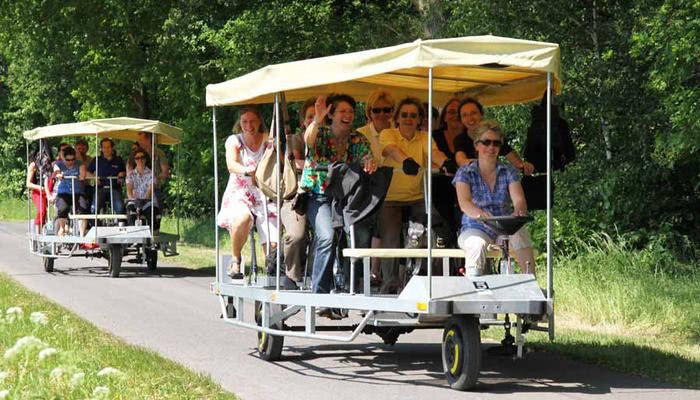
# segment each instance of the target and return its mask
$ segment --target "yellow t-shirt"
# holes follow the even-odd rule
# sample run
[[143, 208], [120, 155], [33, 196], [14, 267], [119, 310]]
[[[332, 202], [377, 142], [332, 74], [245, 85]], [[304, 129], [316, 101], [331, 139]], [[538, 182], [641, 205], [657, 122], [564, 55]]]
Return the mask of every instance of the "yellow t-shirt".
[[[383, 151], [387, 145], [395, 145], [400, 149], [409, 157], [413, 159], [423, 168], [427, 167], [428, 157], [427, 132], [423, 131], [418, 131], [410, 141], [402, 137], [397, 127], [383, 130], [380, 134], [380, 147]], [[412, 201], [423, 199], [424, 195], [423, 186], [423, 178], [424, 174], [422, 172], [415, 176], [408, 175], [402, 172], [394, 172], [391, 183], [385, 201]], [[383, 166], [401, 169], [403, 164], [394, 161], [391, 157], [385, 156], [383, 162]], [[433, 154], [439, 150], [435, 141], [431, 140]]]

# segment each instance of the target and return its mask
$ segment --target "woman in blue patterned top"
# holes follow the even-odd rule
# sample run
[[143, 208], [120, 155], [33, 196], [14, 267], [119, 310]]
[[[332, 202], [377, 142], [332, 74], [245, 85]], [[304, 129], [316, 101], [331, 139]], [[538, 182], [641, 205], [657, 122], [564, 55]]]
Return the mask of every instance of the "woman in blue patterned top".
[[[333, 285], [332, 274], [332, 267], [334, 259], [334, 233], [331, 223], [331, 199], [325, 194], [329, 179], [326, 168], [333, 162], [356, 163], [363, 164], [365, 172], [372, 173], [378, 168], [372, 156], [370, 144], [366, 137], [353, 129], [354, 113], [356, 102], [351, 96], [342, 94], [328, 96], [319, 96], [314, 104], [315, 114], [314, 119], [308, 126], [304, 134], [304, 141], [308, 148], [300, 186], [304, 190], [310, 193], [307, 214], [307, 218], [314, 231], [316, 252], [312, 269], [312, 292], [317, 293], [329, 293]], [[371, 232], [368, 226], [355, 226], [356, 243], [358, 247], [369, 247]]]
[[[477, 220], [481, 217], [511, 215], [527, 215], [527, 206], [520, 181], [520, 176], [514, 168], [498, 161], [499, 150], [503, 144], [504, 135], [499, 124], [495, 121], [486, 120], [481, 122], [476, 131], [474, 143], [478, 156], [477, 161], [460, 167], [452, 183], [456, 188], [459, 205], [464, 214], [457, 244], [466, 252], [466, 269], [472, 274], [478, 273], [484, 269], [487, 244], [495, 242], [497, 234], [484, 224]], [[510, 246], [513, 250], [523, 273], [535, 273], [534, 259], [530, 256], [532, 244], [526, 229], [524, 227], [510, 238]]]

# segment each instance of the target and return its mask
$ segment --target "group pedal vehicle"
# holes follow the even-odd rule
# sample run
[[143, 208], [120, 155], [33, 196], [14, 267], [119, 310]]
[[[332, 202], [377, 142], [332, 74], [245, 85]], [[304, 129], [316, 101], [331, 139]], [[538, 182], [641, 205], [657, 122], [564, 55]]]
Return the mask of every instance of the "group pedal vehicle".
[[[250, 329], [258, 334], [258, 351], [262, 359], [274, 361], [282, 357], [284, 338], [291, 337], [343, 342], [353, 341], [361, 333], [378, 334], [386, 344], [394, 344], [399, 336], [417, 329], [442, 329], [442, 357], [445, 377], [451, 388], [468, 391], [477, 385], [481, 362], [481, 329], [492, 325], [503, 326], [505, 331], [504, 348], [510, 349], [516, 357], [522, 357], [526, 332], [533, 330], [545, 331], [554, 340], [554, 311], [551, 236], [551, 179], [547, 179], [547, 286], [543, 289], [532, 274], [512, 274], [507, 243], [488, 252], [499, 260], [488, 273], [478, 276], [452, 276], [446, 267], [440, 276], [432, 272], [432, 259], [464, 258], [461, 249], [434, 248], [431, 229], [426, 230], [427, 239], [423, 248], [372, 249], [354, 248], [353, 243], [342, 252], [345, 257], [365, 260], [361, 277], [351, 268], [349, 290], [345, 293], [318, 294], [307, 289], [287, 290], [280, 284], [281, 259], [278, 251], [276, 276], [257, 276], [253, 273], [241, 280], [231, 280], [227, 275], [217, 246], [216, 277], [210, 289], [220, 299], [220, 310], [226, 323]], [[206, 86], [207, 105], [212, 107], [216, 192], [214, 202], [218, 211], [217, 107], [247, 104], [272, 104], [276, 111], [283, 107], [280, 100], [303, 101], [313, 96], [331, 93], [346, 93], [362, 101], [374, 89], [382, 87], [391, 91], [397, 99], [412, 96], [429, 102], [428, 129], [432, 133], [432, 104], [442, 104], [454, 94], [475, 97], [486, 106], [517, 104], [539, 100], [547, 92], [548, 142], [547, 160], [551, 159], [551, 94], [561, 91], [560, 50], [557, 44], [489, 36], [420, 40], [395, 46], [339, 55], [272, 65], [228, 81]], [[412, 274], [399, 294], [379, 294], [370, 287], [369, 257], [425, 259], [424, 274]], [[349, 310], [356, 323], [326, 325], [317, 322], [317, 310], [327, 308]], [[531, 219], [511, 216], [490, 218], [487, 222], [503, 235], [511, 234]], [[427, 211], [432, 199], [431, 172], [425, 172]], [[281, 112], [275, 112], [275, 132], [282, 131]], [[276, 135], [277, 154], [282, 154], [280, 136]], [[220, 231], [215, 227], [216, 244]], [[354, 290], [358, 279], [361, 290]], [[547, 175], [552, 173], [548, 160]]]
[[[28, 229], [29, 249], [31, 254], [41, 257], [45, 272], [54, 272], [55, 261], [77, 257], [102, 258], [107, 259], [110, 277], [119, 277], [123, 261], [138, 264], [145, 264], [148, 271], [157, 270], [159, 250], [165, 257], [177, 255], [177, 242], [180, 234], [166, 233], [154, 228], [148, 221], [155, 221], [161, 218], [150, 205], [154, 203], [155, 190], [151, 191], [151, 200], [127, 201], [125, 195], [126, 214], [116, 214], [113, 209], [112, 188], [118, 177], [99, 176], [99, 163], [96, 163], [95, 175], [101, 180], [108, 180], [108, 186], [94, 188], [108, 192], [109, 210], [94, 209], [93, 213], [82, 214], [76, 213], [76, 195], [73, 194], [72, 209], [68, 217], [68, 228], [63, 235], [59, 235], [55, 228], [53, 205], [47, 205], [47, 222], [37, 229], [30, 217]], [[157, 121], [122, 117], [46, 126], [23, 132], [27, 143], [27, 150], [30, 142], [42, 139], [63, 138], [80, 136], [95, 137], [98, 146], [101, 138], [136, 141], [140, 132], [148, 132], [152, 134], [151, 165], [155, 162], [155, 144], [174, 145], [180, 143], [181, 132], [179, 128]], [[89, 228], [84, 236], [80, 235], [79, 226], [82, 221], [88, 221]], [[73, 186], [77, 179], [73, 177], [66, 177]], [[31, 215], [31, 199], [28, 199], [28, 211]], [[98, 147], [95, 152], [96, 156], [101, 152]], [[153, 174], [156, 168], [151, 168]], [[40, 177], [42, 183], [45, 177]], [[134, 221], [130, 225], [127, 221]]]

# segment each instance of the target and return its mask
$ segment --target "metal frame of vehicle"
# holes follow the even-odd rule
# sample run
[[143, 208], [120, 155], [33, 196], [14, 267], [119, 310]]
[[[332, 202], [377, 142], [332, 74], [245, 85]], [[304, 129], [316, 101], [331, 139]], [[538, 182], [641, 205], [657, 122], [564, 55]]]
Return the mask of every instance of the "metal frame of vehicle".
[[[527, 329], [546, 330], [554, 339], [553, 280], [551, 241], [551, 182], [547, 182], [547, 289], [543, 292], [532, 274], [490, 275], [475, 277], [434, 276], [430, 267], [426, 276], [413, 276], [399, 295], [377, 295], [370, 292], [369, 283], [365, 281], [363, 293], [316, 294], [305, 291], [288, 291], [280, 288], [280, 251], [277, 260], [277, 278], [251, 277], [236, 282], [229, 279], [219, 258], [218, 238], [219, 230], [215, 227], [217, 250], [216, 281], [211, 284], [211, 292], [218, 296], [224, 322], [258, 331], [258, 353], [265, 360], [280, 359], [284, 336], [345, 342], [353, 341], [361, 332], [379, 334], [385, 342], [393, 344], [399, 334], [422, 328], [444, 329], [442, 351], [446, 377], [451, 387], [460, 390], [472, 389], [476, 384], [480, 367], [480, 325], [503, 325], [510, 331], [509, 314], [515, 314], [517, 355], [522, 357], [523, 335]], [[376, 87], [385, 87], [399, 96], [412, 95], [429, 101], [429, 131], [432, 132], [432, 106], [434, 99], [444, 101], [456, 93], [476, 97], [486, 106], [522, 103], [541, 99], [542, 93], [547, 92], [547, 120], [551, 121], [551, 93], [560, 91], [559, 45], [555, 44], [487, 36], [418, 41], [386, 48], [269, 66], [226, 82], [207, 86], [207, 105], [213, 107], [213, 127], [215, 174], [215, 207], [218, 212], [217, 106], [274, 102], [275, 132], [280, 132], [280, 97], [299, 101], [318, 94], [332, 92], [363, 96]], [[359, 310], [362, 318], [359, 324], [343, 326], [317, 325], [315, 312], [320, 308], [336, 308]], [[456, 250], [433, 249], [429, 228], [427, 249], [403, 250], [403, 257], [426, 257], [430, 266], [432, 257], [453, 257]], [[345, 249], [344, 256], [364, 257], [364, 277], [369, 275], [369, 259], [373, 249]], [[291, 316], [304, 310], [304, 325], [289, 326], [285, 323]], [[248, 318], [244, 311], [245, 300], [256, 302], [254, 319]], [[427, 202], [431, 202], [431, 174], [426, 172]], [[478, 317], [491, 313], [505, 314], [505, 321]], [[342, 336], [317, 333], [327, 331], [351, 331], [350, 335]], [[548, 121], [547, 142], [551, 149], [550, 125]], [[548, 149], [547, 175], [551, 174], [550, 155]], [[276, 135], [277, 152], [281, 150], [280, 135]], [[537, 325], [538, 318], [546, 318], [546, 326]], [[532, 322], [524, 323], [523, 318], [530, 318]], [[428, 165], [433, 161], [429, 152]]]
[[[113, 214], [99, 214], [97, 208], [93, 214], [75, 215], [75, 193], [73, 200], [73, 213], [68, 216], [71, 221], [85, 219], [94, 220], [94, 226], [82, 237], [75, 228], [67, 235], [59, 236], [42, 228], [42, 232], [38, 235], [31, 221], [31, 191], [28, 191], [28, 211], [29, 217], [28, 230], [29, 250], [31, 254], [42, 257], [45, 271], [52, 272], [54, 268], [54, 260], [60, 258], [69, 258], [78, 256], [91, 257], [102, 257], [108, 260], [109, 269], [111, 277], [119, 277], [123, 258], [130, 255], [134, 256], [129, 262], [140, 263], [145, 261], [148, 271], [157, 269], [158, 250], [162, 251], [165, 257], [177, 255], [177, 242], [179, 238], [179, 222], [177, 226], [178, 232], [174, 234], [155, 232], [152, 226], [145, 225], [133, 226], [99, 226], [98, 220], [112, 220], [116, 225], [117, 220], [126, 219], [125, 215]], [[117, 118], [94, 120], [83, 122], [53, 125], [25, 131], [23, 136], [27, 141], [27, 162], [29, 166], [29, 141], [61, 137], [92, 136], [96, 138], [107, 137], [114, 139], [136, 141], [139, 132], [148, 132], [152, 133], [151, 166], [155, 161], [155, 144], [179, 144], [182, 131], [178, 128], [158, 121], [122, 117]], [[100, 154], [99, 141], [96, 141], [96, 155]], [[99, 177], [99, 163], [96, 163], [95, 175]], [[82, 244], [92, 244], [95, 248], [82, 248]], [[154, 210], [151, 206], [151, 221], [154, 221]], [[155, 191], [151, 192], [151, 204], [154, 200]], [[47, 204], [47, 211], [51, 211], [51, 206]], [[43, 177], [39, 178], [43, 186]], [[155, 168], [150, 170], [154, 174]]]

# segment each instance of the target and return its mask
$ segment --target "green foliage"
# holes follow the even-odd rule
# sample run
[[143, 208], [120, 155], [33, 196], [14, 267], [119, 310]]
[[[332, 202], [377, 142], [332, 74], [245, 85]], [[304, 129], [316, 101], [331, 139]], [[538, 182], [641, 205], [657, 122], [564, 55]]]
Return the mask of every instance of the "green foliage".
[[[562, 51], [563, 91], [556, 99], [571, 127], [578, 159], [564, 171], [555, 173], [555, 218], [563, 232], [555, 248], [566, 253], [573, 247], [565, 235], [590, 231], [655, 232], [663, 228], [686, 236], [696, 243], [700, 226], [700, 177], [697, 55], [700, 31], [699, 4], [692, 0], [648, 0], [631, 5], [621, 0], [603, 0], [590, 3], [537, 1], [390, 0], [383, 2], [284, 0], [155, 2], [83, 1], [47, 2], [10, 0], [0, 3], [0, 137], [2, 194], [21, 194], [19, 179], [25, 168], [22, 131], [39, 126], [81, 119], [127, 115], [164, 120], [185, 129], [179, 156], [180, 169], [166, 185], [169, 196], [182, 199], [177, 213], [193, 217], [213, 214], [214, 181], [212, 171], [214, 152], [223, 156], [223, 144], [236, 119], [236, 109], [217, 109], [217, 149], [211, 132], [212, 112], [204, 107], [204, 86], [242, 75], [265, 65], [385, 46], [423, 38], [489, 34], [559, 43]], [[516, 150], [524, 144], [531, 104], [487, 110], [487, 115], [502, 121]], [[229, 174], [219, 159], [219, 197], [223, 192]], [[169, 150], [173, 166], [178, 154]]]

